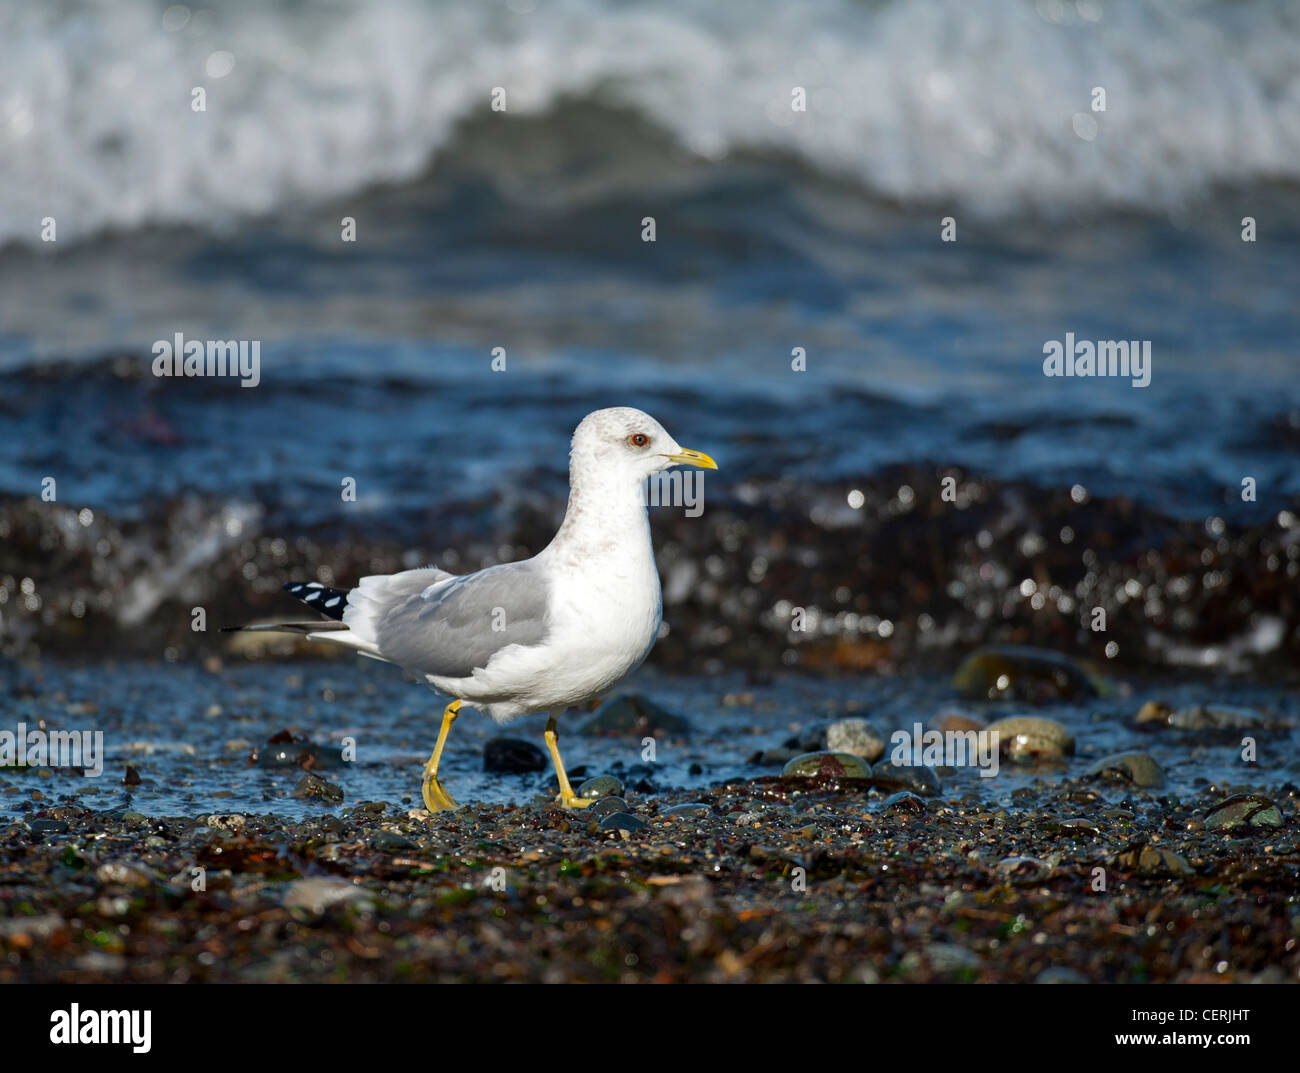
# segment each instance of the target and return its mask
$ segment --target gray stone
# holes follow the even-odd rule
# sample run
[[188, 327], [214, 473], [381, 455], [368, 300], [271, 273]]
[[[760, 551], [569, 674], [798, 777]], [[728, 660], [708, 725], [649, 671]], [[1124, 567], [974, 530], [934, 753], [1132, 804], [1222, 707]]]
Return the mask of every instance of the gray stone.
[[871, 766], [859, 757], [849, 753], [824, 751], [802, 754], [792, 759], [785, 766], [782, 773], [783, 777], [813, 778], [843, 780], [865, 780], [871, 777]]
[[689, 724], [685, 719], [666, 710], [647, 698], [632, 693], [614, 699], [603, 706], [580, 730], [585, 735], [670, 738], [687, 736], [691, 730]]
[[146, 889], [153, 884], [153, 876], [147, 869], [137, 862], [121, 861], [110, 861], [99, 866], [95, 872], [96, 879], [104, 885], [123, 886], [139, 889]]
[[613, 776], [597, 776], [583, 782], [576, 790], [576, 794], [580, 799], [591, 800], [609, 796], [622, 797], [625, 791], [622, 782]]
[[1092, 765], [1085, 773], [1084, 778], [1103, 778], [1115, 781], [1128, 782], [1135, 786], [1145, 788], [1162, 788], [1166, 782], [1164, 773], [1157, 762], [1148, 754], [1139, 752], [1125, 752], [1103, 758]]
[[884, 802], [883, 809], [884, 814], [921, 814], [928, 811], [924, 801], [917, 795], [909, 791], [900, 791], [889, 796]]
[[953, 686], [962, 698], [995, 700], [1004, 699], [1036, 703], [1085, 699], [1099, 695], [1099, 684], [1089, 672], [1068, 657], [1049, 650], [1020, 646], [991, 646], [975, 650], [954, 675]]
[[1039, 984], [1086, 984], [1090, 983], [1089, 979], [1080, 972], [1065, 966], [1051, 966], [1041, 971], [1036, 977], [1034, 983]]
[[285, 890], [282, 903], [286, 909], [302, 911], [313, 916], [321, 916], [333, 906], [347, 904], [362, 908], [373, 905], [373, 898], [365, 889], [345, 880], [328, 877], [312, 877], [291, 882]]
[[629, 813], [616, 812], [602, 817], [598, 825], [601, 830], [610, 831], [636, 831], [648, 828], [647, 822]]
[[1268, 798], [1255, 794], [1245, 794], [1229, 798], [1210, 809], [1205, 818], [1206, 827], [1213, 830], [1233, 830], [1255, 828], [1277, 828], [1282, 826], [1283, 819], [1279, 807]]
[[826, 734], [826, 750], [833, 752], [845, 752], [862, 758], [871, 763], [879, 759], [885, 752], [885, 739], [877, 729], [865, 719], [855, 718], [848, 718], [829, 723]]
[[511, 737], [496, 737], [488, 741], [484, 748], [484, 771], [505, 774], [517, 774], [544, 770], [548, 763], [547, 755], [537, 746], [531, 742]]
[[602, 817], [610, 814], [630, 811], [628, 804], [621, 796], [612, 795], [596, 799], [585, 811], [587, 816], [593, 820], [598, 820]]
[[341, 787], [319, 776], [309, 772], [300, 779], [294, 789], [293, 797], [303, 799], [317, 799], [333, 802], [341, 802], [344, 798], [344, 793]]
[[389, 852], [417, 849], [417, 843], [396, 831], [380, 830], [371, 839], [371, 846], [377, 850]]
[[712, 809], [708, 804], [695, 802], [679, 804], [663, 811], [660, 815], [665, 818], [676, 819], [686, 818], [691, 819], [706, 817], [712, 815]]
[[1013, 760], [1058, 759], [1075, 752], [1075, 743], [1073, 737], [1063, 725], [1055, 720], [1033, 716], [1017, 716], [996, 720], [985, 729], [997, 733], [999, 749]]
[[1177, 730], [1232, 729], [1258, 728], [1264, 726], [1268, 720], [1260, 713], [1251, 709], [1228, 706], [1211, 705], [1207, 706], [1195, 705], [1174, 712], [1169, 716], [1168, 725]]
[[943, 791], [940, 776], [930, 767], [924, 766], [894, 765], [890, 760], [882, 760], [872, 768], [873, 777], [925, 797], [937, 796]]

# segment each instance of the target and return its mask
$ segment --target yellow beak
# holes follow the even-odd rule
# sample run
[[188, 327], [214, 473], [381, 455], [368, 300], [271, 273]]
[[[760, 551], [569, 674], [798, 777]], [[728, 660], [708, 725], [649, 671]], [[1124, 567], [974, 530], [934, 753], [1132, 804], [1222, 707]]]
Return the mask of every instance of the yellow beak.
[[666, 453], [662, 454], [673, 464], [693, 465], [700, 468], [717, 470], [718, 466], [715, 461], [708, 455], [698, 451], [683, 448], [679, 453], [671, 454]]

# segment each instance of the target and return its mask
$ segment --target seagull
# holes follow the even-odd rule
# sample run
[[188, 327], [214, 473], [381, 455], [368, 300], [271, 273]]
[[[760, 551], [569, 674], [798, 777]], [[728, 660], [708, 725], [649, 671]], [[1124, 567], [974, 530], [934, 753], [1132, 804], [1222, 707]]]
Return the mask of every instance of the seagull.
[[437, 775], [449, 731], [464, 704], [503, 724], [527, 713], [550, 712], [544, 738], [558, 777], [560, 806], [573, 810], [591, 804], [573, 792], [558, 748], [557, 717], [565, 710], [607, 692], [643, 662], [657, 638], [662, 616], [662, 601], [643, 491], [645, 479], [678, 464], [717, 470], [710, 455], [681, 447], [656, 419], [636, 408], [618, 407], [590, 412], [577, 427], [571, 441], [569, 498], [564, 518], [553, 540], [534, 557], [458, 576], [435, 566], [361, 578], [355, 589], [341, 590], [315, 582], [290, 582], [284, 589], [328, 618], [307, 622], [255, 624], [234, 629], [289, 632], [348, 647], [411, 672], [452, 701], [445, 706], [437, 741], [423, 772], [422, 799], [430, 813], [458, 808]]

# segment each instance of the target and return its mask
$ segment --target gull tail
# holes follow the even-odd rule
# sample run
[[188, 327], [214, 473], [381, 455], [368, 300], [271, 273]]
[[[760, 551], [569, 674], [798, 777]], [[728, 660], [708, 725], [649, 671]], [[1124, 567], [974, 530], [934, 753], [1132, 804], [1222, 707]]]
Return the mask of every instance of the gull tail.
[[348, 605], [348, 591], [327, 587], [317, 582], [290, 582], [282, 588], [328, 618], [324, 620], [262, 623], [231, 627], [223, 627], [222, 632], [276, 632], [303, 635], [308, 639], [324, 641], [355, 649], [364, 655], [383, 660], [374, 644], [357, 636], [342, 619]]
[[318, 620], [309, 622], [286, 622], [258, 623], [240, 626], [221, 627], [221, 632], [278, 632], [310, 635], [320, 633], [346, 632], [348, 628], [343, 622], [323, 621]]

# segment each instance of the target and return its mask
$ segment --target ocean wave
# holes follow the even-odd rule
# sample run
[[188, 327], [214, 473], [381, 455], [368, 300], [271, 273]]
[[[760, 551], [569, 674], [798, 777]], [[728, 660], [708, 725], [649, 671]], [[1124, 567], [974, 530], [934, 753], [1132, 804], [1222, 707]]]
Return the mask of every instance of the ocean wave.
[[[1218, 186], [1300, 181], [1300, 9], [1285, 3], [939, 0], [929, 3], [811, 0], [798, 4], [673, 0], [651, 4], [589, 0], [521, 0], [476, 4], [381, 0], [231, 2], [210, 13], [150, 0], [60, 1], [0, 9], [0, 241], [36, 242], [43, 217], [55, 216], [60, 241], [160, 224], [226, 228], [248, 217], [337, 199], [378, 185], [411, 181], [456, 147], [462, 124], [503, 121], [488, 105], [495, 87], [505, 89], [506, 117], [554, 115], [580, 101], [631, 110], [706, 162], [742, 152], [790, 154], [818, 173], [891, 201], [943, 205], [989, 218], [1123, 208], [1178, 214]], [[571, 154], [547, 163], [558, 176], [583, 167]], [[206, 112], [190, 108], [196, 86], [207, 91]], [[1106, 90], [1106, 111], [1093, 111], [1093, 87]], [[794, 88], [806, 90], [807, 112], [792, 109]]]

